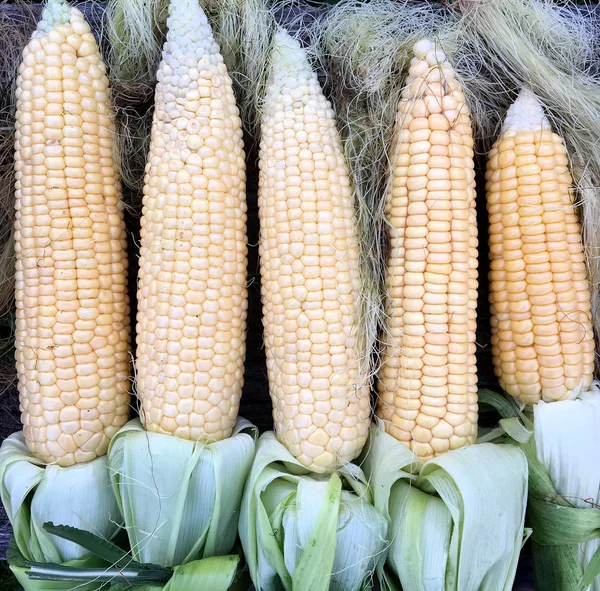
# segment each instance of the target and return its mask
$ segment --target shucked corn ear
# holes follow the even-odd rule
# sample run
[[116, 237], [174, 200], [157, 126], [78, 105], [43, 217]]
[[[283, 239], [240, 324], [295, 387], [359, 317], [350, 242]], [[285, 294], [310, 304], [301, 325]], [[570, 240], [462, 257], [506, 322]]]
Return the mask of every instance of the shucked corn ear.
[[259, 183], [260, 251], [264, 334], [275, 427], [279, 439], [301, 463], [317, 472], [329, 471], [359, 455], [367, 436], [370, 419], [369, 388], [365, 376], [360, 376], [354, 322], [354, 315], [358, 273], [358, 259], [351, 188], [332, 109], [324, 96], [304, 50], [284, 31], [277, 31], [274, 39], [270, 78], [265, 100], [259, 163]]
[[393, 170], [386, 208], [390, 246], [386, 281], [389, 297], [382, 366], [378, 386], [380, 397], [377, 414], [384, 422], [386, 431], [404, 443], [423, 460], [474, 442], [477, 432], [477, 401], [475, 345], [477, 289], [477, 233], [472, 135], [469, 112], [463, 92], [443, 52], [436, 50], [431, 42], [424, 40], [415, 45], [407, 83], [398, 108], [392, 164]]
[[121, 188], [113, 157], [113, 117], [105, 68], [94, 38], [80, 11], [60, 1], [51, 0], [44, 10], [42, 20], [24, 51], [17, 84], [15, 164], [16, 174], [16, 356], [24, 437], [31, 452], [41, 460], [67, 466], [106, 454], [110, 438], [127, 421], [129, 398], [128, 389], [130, 333], [125, 229], [121, 199]]
[[196, 0], [178, 0], [170, 4], [169, 30], [158, 75], [150, 151], [145, 175], [138, 288], [137, 343], [137, 381], [143, 421], [147, 430], [205, 442], [221, 440], [230, 436], [236, 422], [243, 382], [247, 301], [246, 272], [247, 250], [246, 232], [245, 165], [241, 124], [230, 79], [204, 13]]
[[594, 340], [591, 322], [590, 288], [587, 279], [580, 227], [574, 209], [574, 196], [565, 145], [562, 139], [553, 132], [538, 100], [530, 91], [524, 90], [508, 111], [502, 132], [489, 155], [486, 177], [487, 203], [489, 216], [490, 278], [490, 298], [492, 318], [492, 351], [495, 370], [503, 390], [527, 404], [571, 399], [591, 385], [594, 362]]

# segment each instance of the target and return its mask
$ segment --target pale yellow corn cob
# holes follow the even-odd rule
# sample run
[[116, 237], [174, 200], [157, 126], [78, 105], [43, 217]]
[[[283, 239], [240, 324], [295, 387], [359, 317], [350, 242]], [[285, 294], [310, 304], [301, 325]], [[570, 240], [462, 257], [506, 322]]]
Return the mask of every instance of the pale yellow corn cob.
[[247, 302], [246, 271], [247, 252], [245, 186], [245, 164], [241, 124], [230, 79], [205, 16], [196, 0], [171, 0], [168, 33], [158, 77], [151, 145], [145, 177], [138, 290], [137, 343], [137, 385], [143, 420], [148, 430], [206, 442], [229, 438], [236, 421], [243, 383]]
[[390, 250], [387, 270], [388, 320], [378, 385], [380, 395], [377, 414], [384, 422], [386, 431], [405, 444], [423, 460], [474, 442], [477, 431], [477, 402], [475, 344], [477, 289], [477, 233], [472, 135], [469, 112], [464, 95], [451, 67], [428, 40], [416, 44], [407, 82], [397, 113], [392, 180], [386, 204]]
[[60, 1], [51, 0], [35, 33], [25, 49], [17, 83], [15, 168], [16, 172], [16, 357], [25, 440], [33, 454], [42, 460], [66, 466], [105, 454], [111, 437], [127, 421], [129, 400], [129, 305], [126, 285], [127, 277], [126, 239], [120, 185], [113, 158], [113, 113], [109, 98], [108, 81], [98, 47], [80, 11]]
[[353, 325], [358, 275], [358, 259], [351, 188], [332, 109], [324, 96], [304, 50], [283, 30], [275, 34], [270, 79], [265, 100], [259, 163], [260, 252], [264, 334], [276, 435], [298, 460], [316, 472], [330, 471], [359, 455], [366, 439], [370, 420], [369, 386], [359, 371], [356, 339]]
[[524, 90], [508, 111], [502, 132], [489, 155], [486, 177], [487, 203], [489, 216], [490, 276], [490, 298], [492, 318], [492, 351], [495, 370], [503, 389], [526, 404], [571, 399], [591, 384], [594, 364], [594, 340], [591, 322], [590, 290], [587, 278], [580, 228], [573, 206], [574, 197], [565, 144], [559, 136], [553, 132], [538, 100], [531, 92]]

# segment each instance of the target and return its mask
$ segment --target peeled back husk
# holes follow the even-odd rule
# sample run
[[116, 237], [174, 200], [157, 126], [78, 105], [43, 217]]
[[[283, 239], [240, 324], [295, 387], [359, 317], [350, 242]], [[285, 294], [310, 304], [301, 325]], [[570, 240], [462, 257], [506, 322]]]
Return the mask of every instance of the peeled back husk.
[[[90, 531], [104, 539], [111, 539], [120, 528], [122, 518], [111, 488], [106, 455], [85, 463], [80, 463], [67, 467], [46, 464], [32, 455], [27, 446], [22, 432], [17, 432], [7, 438], [0, 449], [0, 497], [13, 529], [13, 542], [24, 560], [82, 568], [89, 568], [105, 566], [104, 562], [91, 555], [82, 546], [48, 533], [43, 526], [49, 522], [55, 525], [67, 525]], [[9, 550], [9, 562], [11, 570], [25, 591], [67, 591], [73, 588], [73, 582], [42, 581], [30, 579], [27, 573], [29, 569], [12, 562]], [[77, 586], [80, 591], [92, 591], [100, 588], [102, 583], [90, 582]]]
[[[547, 403], [541, 402], [534, 406], [534, 434], [537, 459], [546, 469], [556, 493], [554, 502], [567, 505], [561, 508], [546, 502], [542, 504], [536, 502], [537, 495], [531, 496], [529, 509], [534, 527], [534, 570], [536, 577], [536, 589], [544, 589], [548, 585], [559, 585], [562, 591], [588, 590], [600, 591], [600, 552], [600, 502], [600, 388], [596, 382], [588, 392], [582, 394], [575, 400]], [[572, 543], [564, 533], [565, 528], [569, 536], [587, 539], [578, 544]], [[588, 582], [581, 582], [585, 572]], [[532, 474], [532, 484], [536, 484], [533, 480], [538, 474]], [[569, 507], [577, 507], [580, 511], [573, 511]], [[555, 506], [555, 511], [547, 512]], [[539, 483], [543, 487], [542, 477]]]
[[250, 422], [238, 418], [232, 437], [207, 445], [169, 435], [145, 431], [138, 419], [129, 422], [112, 440], [108, 456], [113, 488], [123, 515], [134, 560], [165, 566], [180, 565], [201, 558], [228, 554], [235, 542], [240, 503], [245, 482], [254, 458], [257, 430]]
[[401, 443], [374, 425], [364, 455], [363, 467], [374, 491], [374, 506], [389, 519], [388, 536], [391, 541], [385, 564], [377, 568], [382, 589], [396, 589], [401, 584], [402, 588], [413, 591], [511, 591], [524, 536], [524, 523], [527, 494], [527, 461], [524, 453], [516, 447], [483, 443], [451, 451], [423, 464]]
[[14, 538], [18, 548], [26, 560], [57, 563], [81, 558], [87, 551], [77, 544], [59, 538], [46, 532], [42, 526], [48, 522], [58, 525], [67, 525], [90, 531], [109, 540], [117, 532], [122, 518], [115, 498], [112, 492], [106, 455], [88, 462], [66, 467], [48, 465], [33, 456], [28, 449], [21, 431], [7, 437], [0, 449], [0, 496], [13, 528]]
[[245, 489], [240, 520], [239, 532], [252, 580], [257, 591], [284, 590], [339, 591], [358, 591], [368, 586], [376, 565], [381, 558], [387, 544], [385, 519], [372, 505], [372, 492], [364, 473], [354, 464], [349, 464], [331, 475], [311, 473], [276, 439], [271, 431], [260, 436], [257, 447], [257, 454]]

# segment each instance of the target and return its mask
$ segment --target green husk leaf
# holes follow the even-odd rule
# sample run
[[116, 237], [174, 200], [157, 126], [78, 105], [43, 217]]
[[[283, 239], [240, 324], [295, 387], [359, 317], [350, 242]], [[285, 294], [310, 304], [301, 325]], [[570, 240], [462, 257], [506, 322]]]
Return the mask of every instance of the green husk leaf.
[[481, 589], [507, 591], [512, 588], [524, 532], [527, 483], [527, 462], [524, 454], [517, 447], [484, 443], [449, 452], [423, 465], [405, 446], [374, 425], [362, 464], [375, 492], [375, 506], [390, 519], [388, 536], [391, 541], [387, 557], [387, 569], [380, 563], [378, 571], [380, 581], [384, 588], [391, 588], [392, 584], [416, 591], [477, 591]]
[[86, 530], [92, 529], [95, 534], [106, 539], [112, 538], [118, 530], [121, 516], [111, 489], [106, 457], [97, 458], [89, 462], [64, 468], [54, 465], [45, 466], [43, 462], [33, 457], [26, 446], [22, 431], [7, 437], [0, 449], [0, 496], [12, 525], [17, 547], [27, 560], [57, 563], [82, 557], [87, 551], [77, 544], [60, 538], [46, 531], [42, 524], [49, 522], [62, 525], [69, 525]]
[[[375, 566], [382, 556], [385, 546], [386, 520], [373, 508], [371, 488], [359, 467], [343, 469], [332, 475], [318, 475], [310, 472], [277, 440], [272, 432], [262, 434], [258, 442], [256, 458], [244, 492], [239, 530], [242, 543], [252, 579], [257, 591], [304, 589], [324, 589], [358, 591], [367, 586]], [[355, 490], [363, 491], [361, 496], [356, 495]]]
[[247, 421], [239, 418], [231, 438], [206, 445], [162, 434], [146, 432], [138, 419], [128, 423], [112, 440], [108, 455], [113, 488], [124, 517], [134, 559], [140, 562], [171, 566], [206, 557], [227, 554], [235, 542], [239, 510], [244, 484], [254, 458], [256, 428]]
[[161, 569], [156, 565], [138, 563], [131, 558], [130, 554], [111, 542], [93, 534], [90, 532], [69, 526], [55, 525], [51, 523], [45, 523], [43, 526], [44, 530], [56, 536], [70, 541], [79, 545], [89, 552], [116, 568]]
[[585, 569], [578, 591], [584, 591], [592, 585], [597, 577], [600, 576], [600, 547], [596, 549], [596, 550], [592, 558]]
[[592, 508], [587, 509], [579, 507], [569, 507], [550, 502], [548, 498], [542, 499], [530, 496], [529, 503], [530, 520], [533, 530], [533, 539], [540, 545], [563, 545], [584, 543], [600, 537], [600, 511]]

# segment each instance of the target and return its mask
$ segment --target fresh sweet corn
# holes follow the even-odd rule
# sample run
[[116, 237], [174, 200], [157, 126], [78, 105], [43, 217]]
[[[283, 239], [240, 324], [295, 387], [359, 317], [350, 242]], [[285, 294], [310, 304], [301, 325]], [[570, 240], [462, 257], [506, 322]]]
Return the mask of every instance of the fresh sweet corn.
[[173, 0], [170, 5], [169, 30], [158, 75], [151, 143], [145, 178], [138, 287], [137, 344], [137, 390], [141, 403], [141, 416], [147, 430], [204, 442], [216, 441], [230, 437], [236, 421], [243, 383], [247, 302], [246, 269], [247, 259], [245, 184], [245, 163], [241, 124], [230, 79], [205, 15], [196, 0]]
[[502, 132], [489, 155], [486, 177], [487, 203], [489, 217], [490, 277], [490, 297], [492, 320], [492, 352], [495, 371], [503, 390], [527, 404], [571, 399], [591, 385], [594, 362], [594, 340], [591, 322], [590, 293], [581, 238], [581, 230], [573, 207], [574, 197], [565, 144], [560, 136], [553, 132], [538, 100], [530, 91], [524, 90], [508, 111]]
[[472, 135], [469, 112], [463, 92], [443, 52], [436, 50], [429, 40], [416, 43], [407, 81], [398, 109], [393, 157], [393, 176], [388, 194], [386, 211], [390, 244], [387, 277], [388, 300], [382, 364], [378, 380], [379, 400], [377, 415], [383, 420], [386, 431], [405, 444], [421, 459], [427, 460], [436, 455], [474, 442], [477, 431], [477, 401], [475, 345], [477, 289], [477, 233]]
[[106, 454], [110, 439], [128, 419], [129, 353], [130, 330], [127, 279], [126, 239], [120, 185], [113, 157], [113, 116], [105, 68], [94, 38], [80, 11], [60, 1], [51, 0], [43, 12], [43, 19], [24, 50], [17, 83], [15, 164], [16, 174], [16, 357], [24, 436], [30, 450], [38, 459], [66, 466]]
[[259, 186], [260, 250], [264, 334], [275, 427], [278, 438], [302, 464], [317, 472], [330, 471], [359, 455], [367, 436], [370, 420], [369, 388], [365, 377], [360, 375], [354, 321], [358, 276], [358, 255], [351, 188], [332, 109], [324, 96], [304, 50], [284, 31], [277, 31], [274, 41], [270, 79], [265, 100], [259, 163]]

